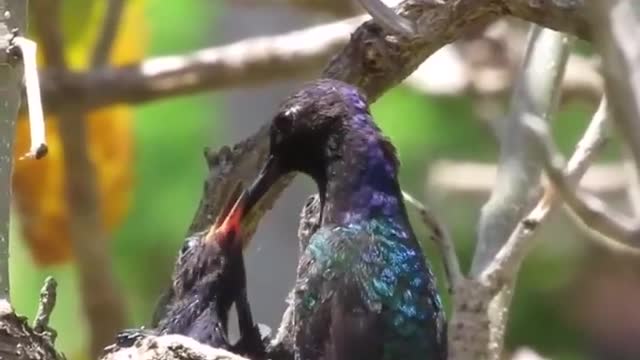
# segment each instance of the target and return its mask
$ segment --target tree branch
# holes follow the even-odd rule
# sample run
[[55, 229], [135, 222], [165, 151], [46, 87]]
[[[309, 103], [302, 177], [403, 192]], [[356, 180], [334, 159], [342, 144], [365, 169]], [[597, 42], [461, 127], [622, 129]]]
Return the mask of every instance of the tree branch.
[[0, 301], [10, 301], [9, 260], [9, 234], [11, 194], [11, 178], [13, 170], [13, 151], [14, 137], [21, 92], [23, 75], [23, 68], [21, 62], [9, 55], [13, 37], [12, 30], [17, 28], [21, 33], [26, 31], [26, 2], [22, 0], [7, 0], [0, 3], [0, 65], [0, 74], [4, 80], [0, 94], [0, 239]]
[[47, 72], [43, 76], [43, 94], [49, 109], [58, 109], [70, 95], [74, 99], [80, 99], [88, 108], [110, 105], [114, 103], [138, 103], [181, 94], [239, 86], [251, 86], [265, 82], [303, 76], [321, 68], [324, 63], [349, 40], [349, 34], [366, 18], [361, 16], [350, 19], [276, 36], [251, 38], [228, 45], [205, 49], [186, 55], [166, 56], [149, 59], [137, 64], [116, 68], [105, 68], [95, 69], [87, 73], [70, 73], [64, 74]]
[[249, 39], [230, 45], [201, 50], [186, 56], [169, 56], [148, 60], [139, 64], [117, 68], [106, 68], [84, 73], [70, 73], [48, 72], [43, 75], [43, 92], [48, 110], [58, 108], [70, 97], [82, 102], [88, 107], [106, 106], [115, 103], [137, 103], [180, 94], [238, 86], [251, 86], [263, 82], [305, 75], [316, 70], [344, 45], [349, 44], [332, 59], [321, 76], [339, 79], [359, 86], [365, 90], [371, 100], [375, 100], [387, 89], [401, 82], [429, 56], [444, 45], [457, 39], [470, 29], [508, 14], [581, 35], [584, 8], [583, 1], [574, 1], [567, 8], [562, 0], [556, 0], [541, 6], [524, 4], [522, 0], [507, 9], [500, 0], [459, 0], [440, 3], [435, 1], [406, 0], [396, 8], [396, 12], [416, 24], [417, 35], [410, 39], [397, 37], [387, 33], [373, 21], [366, 21], [350, 36], [355, 27], [368, 17], [363, 16], [273, 37]]
[[618, 131], [627, 144], [637, 169], [640, 165], [640, 46], [637, 41], [640, 36], [640, 22], [637, 18], [637, 9], [633, 8], [635, 2], [623, 0], [594, 0], [590, 6], [591, 10], [591, 18], [594, 31], [594, 41], [603, 58], [603, 70], [605, 77], [605, 85], [613, 116]]
[[442, 259], [449, 286], [449, 292], [452, 293], [460, 284], [464, 278], [459, 262], [454, 243], [447, 228], [439, 221], [434, 213], [423, 204], [405, 191], [403, 191], [403, 196], [404, 200], [415, 208], [419, 213], [423, 222], [432, 232], [431, 238], [438, 248]]
[[108, 0], [104, 17], [102, 28], [94, 50], [91, 62], [93, 68], [100, 67], [108, 63], [109, 57], [114, 41], [116, 37], [120, 21], [124, 6], [124, 0]]
[[[471, 269], [471, 278], [478, 279], [507, 240], [534, 196], [538, 193], [538, 183], [542, 168], [541, 159], [535, 152], [532, 136], [525, 129], [524, 122], [527, 117], [533, 115], [547, 120], [557, 104], [559, 96], [559, 84], [564, 71], [569, 52], [568, 40], [565, 35], [533, 26], [531, 31], [522, 71], [514, 88], [510, 112], [500, 132], [500, 153], [496, 183], [490, 199], [483, 207], [478, 226], [478, 238]], [[451, 341], [450, 353], [465, 357], [487, 354], [490, 359], [500, 358], [508, 313], [508, 309], [514, 284], [510, 282], [502, 284], [498, 293], [492, 297], [486, 308], [479, 308], [474, 311], [487, 313], [489, 339], [488, 343], [464, 344], [458, 341]], [[464, 316], [464, 312], [469, 310], [465, 307], [455, 310], [454, 316]], [[469, 330], [449, 326], [452, 333]], [[470, 337], [459, 335], [455, 338], [464, 339]], [[460, 322], [452, 320], [452, 324]]]
[[[389, 8], [385, 3], [380, 0], [359, 0], [360, 5], [365, 9], [377, 24], [385, 28], [389, 32], [409, 38], [416, 36], [416, 30], [414, 24], [410, 21], [395, 13], [394, 9]], [[437, 1], [435, 0], [425, 0], [428, 1]]]
[[[516, 276], [519, 268], [532, 245], [533, 236], [538, 228], [553, 208], [557, 199], [557, 194], [553, 186], [546, 186], [544, 194], [535, 207], [518, 224], [506, 243], [501, 249], [481, 276], [484, 281], [509, 281]], [[574, 189], [588, 169], [591, 162], [597, 153], [603, 148], [607, 141], [607, 109], [606, 100], [603, 99], [600, 105], [583, 136], [576, 146], [575, 150], [567, 166], [561, 172], [567, 174], [567, 184]], [[546, 168], [549, 163], [546, 157], [544, 163]], [[541, 136], [537, 133], [536, 137]], [[524, 125], [529, 127], [528, 123]]]
[[545, 170], [550, 180], [567, 205], [573, 212], [582, 225], [614, 241], [618, 241], [633, 247], [640, 247], [640, 222], [614, 210], [596, 197], [586, 194], [579, 195], [574, 188], [574, 184], [564, 175], [564, 160], [553, 144], [547, 126], [536, 119], [530, 118], [527, 125], [536, 136], [536, 143], [544, 157]]
[[[430, 191], [447, 195], [471, 197], [482, 199], [488, 197], [495, 183], [497, 165], [490, 163], [462, 162], [443, 160], [435, 163], [428, 171], [429, 175], [426, 181], [426, 186]], [[591, 193], [595, 193], [602, 197], [623, 194], [628, 186], [625, 171], [628, 165], [619, 163], [611, 164], [598, 164], [591, 167], [580, 183], [582, 188]]]

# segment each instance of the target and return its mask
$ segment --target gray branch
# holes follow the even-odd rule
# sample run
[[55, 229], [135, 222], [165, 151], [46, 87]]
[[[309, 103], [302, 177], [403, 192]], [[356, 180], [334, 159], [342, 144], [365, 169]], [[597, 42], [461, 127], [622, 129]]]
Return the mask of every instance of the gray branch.
[[[384, 27], [387, 31], [410, 38], [416, 35], [415, 25], [410, 21], [395, 13], [395, 11], [387, 6], [380, 0], [359, 0], [359, 2], [362, 6], [380, 26]], [[425, 0], [429, 2], [434, 0]]]
[[432, 211], [423, 204], [408, 193], [403, 190], [403, 195], [404, 201], [408, 203], [418, 211], [423, 222], [429, 229], [432, 233], [431, 237], [438, 249], [442, 259], [449, 286], [450, 294], [456, 289], [462, 281], [464, 277], [460, 266], [458, 257], [453, 240], [448, 230]]
[[[507, 240], [525, 211], [527, 211], [533, 199], [539, 192], [539, 180], [542, 168], [542, 161], [534, 146], [534, 140], [523, 124], [528, 116], [536, 116], [547, 121], [555, 108], [559, 97], [559, 87], [568, 57], [569, 49], [567, 36], [534, 25], [531, 31], [522, 71], [515, 85], [509, 114], [499, 135], [500, 147], [497, 181], [489, 201], [483, 206], [478, 227], [477, 243], [470, 274], [473, 279], [478, 279]], [[450, 341], [450, 353], [466, 358], [472, 354], [487, 354], [490, 359], [498, 359], [501, 355], [509, 307], [514, 283], [510, 282], [501, 284], [500, 291], [491, 298], [486, 307], [476, 310], [487, 315], [489, 339], [486, 343], [481, 342], [466, 344], [456, 341]], [[464, 339], [471, 335], [455, 335], [457, 332], [469, 332], [468, 328], [457, 328], [449, 326], [455, 338]], [[467, 307], [454, 309], [454, 317], [464, 317]], [[451, 323], [460, 323], [457, 319]]]
[[370, 99], [375, 100], [387, 89], [399, 83], [415, 70], [425, 59], [447, 43], [451, 43], [472, 27], [495, 20], [500, 16], [512, 15], [556, 29], [573, 33], [583, 38], [588, 38], [584, 23], [584, 1], [552, 1], [541, 6], [531, 2], [515, 1], [505, 8], [500, 0], [464, 0], [443, 2], [414, 0], [406, 0], [394, 9], [396, 13], [416, 24], [416, 36], [410, 39], [390, 36], [373, 21], [366, 21], [350, 36], [356, 26], [368, 17], [354, 18], [274, 37], [249, 39], [231, 45], [206, 49], [184, 56], [170, 56], [147, 60], [139, 64], [114, 68], [103, 68], [84, 73], [61, 73], [56, 71], [43, 74], [42, 91], [48, 109], [53, 110], [64, 104], [66, 99], [72, 98], [88, 107], [106, 106], [116, 103], [136, 103], [200, 91], [242, 86], [253, 86], [264, 82], [307, 75], [319, 69], [335, 52], [344, 47], [322, 72], [322, 76], [339, 79], [358, 85], [366, 91]]
[[23, 68], [19, 60], [8, 54], [12, 43], [12, 29], [18, 29], [24, 33], [26, 29], [26, 0], [0, 0], [0, 65], [0, 94], [0, 300], [10, 301], [9, 268], [9, 230], [11, 205], [11, 178], [13, 166], [13, 149], [15, 129], [20, 102], [21, 89], [23, 78]]
[[[544, 194], [535, 207], [518, 224], [506, 243], [501, 249], [481, 276], [483, 280], [488, 282], [510, 280], [516, 275], [519, 268], [532, 245], [532, 241], [537, 229], [551, 211], [557, 201], [558, 195], [553, 186], [546, 186]], [[593, 159], [605, 145], [608, 139], [607, 118], [608, 114], [606, 100], [603, 99], [600, 105], [569, 161], [566, 167], [561, 172], [566, 174], [566, 183], [573, 188], [578, 184], [586, 172]], [[539, 144], [541, 134], [534, 132]], [[545, 156], [544, 164], [547, 169], [549, 162]], [[525, 126], [530, 127], [529, 122]], [[545, 152], [541, 152], [544, 157]], [[565, 179], [564, 174], [561, 179]]]
[[536, 136], [536, 145], [544, 156], [544, 163], [546, 172], [551, 182], [567, 205], [571, 209], [583, 226], [596, 232], [613, 241], [617, 241], [633, 247], [640, 247], [640, 221], [629, 217], [611, 208], [598, 198], [594, 196], [576, 191], [573, 182], [564, 174], [564, 161], [561, 154], [556, 150], [546, 125], [532, 117], [527, 125]]
[[471, 271], [472, 275], [477, 276], [485, 269], [505, 242], [539, 191], [539, 180], [542, 169], [541, 158], [535, 150], [533, 138], [524, 125], [525, 117], [533, 115], [548, 121], [556, 106], [559, 94], [559, 84], [562, 78], [569, 52], [568, 39], [562, 34], [534, 26], [530, 35], [529, 45], [521, 72], [514, 89], [509, 114], [505, 120], [500, 136], [500, 154], [495, 187], [490, 199], [483, 207], [478, 227], [478, 238]]
[[636, 1], [618, 0], [594, 0], [590, 6], [592, 25], [594, 29], [594, 41], [603, 59], [603, 70], [605, 77], [605, 86], [611, 106], [612, 115], [619, 133], [627, 144], [637, 171], [640, 166], [640, 46], [638, 42], [640, 35], [640, 20], [638, 20], [638, 11]]

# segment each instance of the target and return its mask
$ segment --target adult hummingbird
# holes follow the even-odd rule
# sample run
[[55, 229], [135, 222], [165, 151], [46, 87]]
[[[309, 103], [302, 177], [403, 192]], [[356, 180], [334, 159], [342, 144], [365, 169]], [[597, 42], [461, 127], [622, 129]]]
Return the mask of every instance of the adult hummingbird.
[[373, 122], [365, 96], [358, 88], [337, 80], [322, 79], [306, 85], [282, 103], [270, 126], [270, 152], [264, 168], [246, 192], [236, 210], [247, 214], [283, 175], [292, 172], [301, 172], [310, 176], [318, 186], [320, 201], [320, 225], [310, 238], [299, 260], [297, 278], [293, 293], [293, 343], [295, 358], [299, 360], [347, 360], [418, 359], [437, 360], [446, 359], [446, 330], [445, 317], [432, 273], [410, 225], [398, 181], [398, 162], [394, 147]]

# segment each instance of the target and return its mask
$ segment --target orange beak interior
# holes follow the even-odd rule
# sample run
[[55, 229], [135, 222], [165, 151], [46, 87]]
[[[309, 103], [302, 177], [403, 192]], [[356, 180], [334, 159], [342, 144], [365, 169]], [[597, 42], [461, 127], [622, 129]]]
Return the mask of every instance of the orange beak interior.
[[244, 204], [246, 201], [246, 193], [242, 191], [241, 183], [238, 183], [227, 200], [226, 204], [221, 211], [219, 215], [206, 236], [205, 242], [216, 242], [222, 248], [238, 247], [242, 250], [244, 243], [243, 239], [240, 240], [242, 220], [244, 216]]

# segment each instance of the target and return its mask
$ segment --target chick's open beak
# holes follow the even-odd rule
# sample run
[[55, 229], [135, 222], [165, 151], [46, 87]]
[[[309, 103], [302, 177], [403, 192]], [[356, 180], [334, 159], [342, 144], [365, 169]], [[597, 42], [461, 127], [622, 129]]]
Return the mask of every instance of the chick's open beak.
[[276, 158], [270, 156], [267, 160], [262, 170], [250, 187], [240, 194], [239, 187], [235, 188], [227, 203], [220, 213], [218, 219], [208, 234], [208, 238], [214, 239], [223, 247], [231, 243], [240, 244], [243, 249], [248, 243], [248, 239], [239, 239], [242, 234], [241, 229], [251, 220], [246, 217], [271, 187], [281, 177], [281, 170]]

